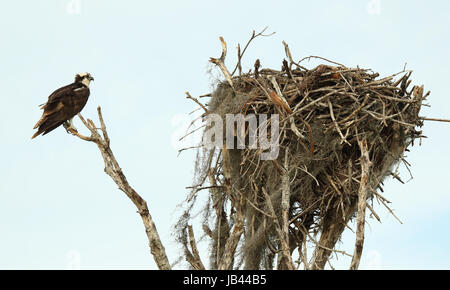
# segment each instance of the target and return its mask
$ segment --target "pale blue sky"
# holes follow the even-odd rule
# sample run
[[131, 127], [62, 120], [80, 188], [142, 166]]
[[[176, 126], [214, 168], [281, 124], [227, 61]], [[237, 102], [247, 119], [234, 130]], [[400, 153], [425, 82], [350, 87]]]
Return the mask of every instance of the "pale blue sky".
[[[284, 54], [282, 39], [288, 43], [296, 60], [309, 55], [318, 55], [352, 66], [368, 67], [385, 75], [400, 71], [406, 62], [415, 84], [423, 84], [432, 91], [429, 102], [432, 106], [421, 113], [429, 116], [450, 118], [450, 97], [448, 89], [450, 1], [380, 1], [380, 11], [367, 3], [376, 0], [347, 1], [141, 1], [80, 0], [80, 13], [68, 13], [67, 6], [70, 0], [20, 1], [2, 1], [0, 13], [0, 83], [2, 90], [0, 112], [0, 269], [65, 269], [79, 259], [81, 269], [155, 268], [141, 221], [132, 204], [103, 171], [103, 162], [95, 145], [70, 137], [62, 128], [31, 141], [32, 127], [41, 115], [38, 105], [44, 102], [53, 90], [71, 82], [76, 73], [88, 71], [95, 77], [88, 103], [83, 112], [84, 117], [96, 118], [96, 107], [101, 104], [112, 142], [112, 148], [130, 182], [147, 201], [171, 261], [177, 257], [177, 246], [169, 232], [177, 216], [176, 207], [185, 196], [193, 174], [194, 151], [178, 156], [170, 141], [177, 128], [172, 123], [174, 116], [192, 111], [197, 106], [184, 97], [187, 90], [194, 96], [209, 93], [213, 79], [209, 73], [208, 58], [220, 56], [220, 35], [229, 43], [229, 66], [234, 66], [236, 45], [245, 43], [253, 29], [259, 30], [267, 26], [277, 33], [269, 38], [258, 38], [249, 49], [244, 61], [244, 68], [249, 68], [259, 57], [263, 66], [279, 68]], [[405, 185], [392, 181], [386, 183], [385, 194], [403, 224], [399, 224], [381, 205], [376, 208], [384, 223], [370, 219], [361, 267], [396, 269], [450, 269], [450, 170], [450, 124], [427, 122], [423, 129], [428, 138], [421, 147], [415, 146], [408, 155], [415, 178]], [[345, 234], [342, 249], [352, 252], [354, 237], [351, 232]], [[337, 267], [348, 268], [348, 260], [342, 259], [336, 262]], [[78, 119], [74, 124], [85, 133]]]

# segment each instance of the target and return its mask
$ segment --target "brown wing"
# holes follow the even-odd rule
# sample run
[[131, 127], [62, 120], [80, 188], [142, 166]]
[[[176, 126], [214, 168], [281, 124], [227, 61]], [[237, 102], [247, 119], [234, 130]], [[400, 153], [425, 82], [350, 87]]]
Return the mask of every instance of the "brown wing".
[[83, 109], [88, 99], [90, 93], [89, 88], [79, 83], [73, 83], [73, 84], [63, 87], [57, 90], [50, 95], [46, 104], [41, 107], [44, 111], [41, 118], [34, 127], [34, 129], [38, 128], [38, 131], [31, 137], [34, 138], [41, 134], [45, 135], [58, 127], [68, 120], [72, 118]]

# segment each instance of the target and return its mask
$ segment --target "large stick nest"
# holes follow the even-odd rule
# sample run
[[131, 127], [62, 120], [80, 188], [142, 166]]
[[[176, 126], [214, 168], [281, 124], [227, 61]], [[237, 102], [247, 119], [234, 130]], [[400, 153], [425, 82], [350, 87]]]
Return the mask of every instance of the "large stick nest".
[[[384, 178], [389, 175], [399, 178], [392, 168], [400, 161], [404, 161], [403, 154], [416, 138], [422, 138], [422, 132], [415, 128], [423, 126], [423, 119], [418, 116], [423, 101], [429, 93], [423, 94], [423, 86], [414, 86], [409, 89], [411, 71], [405, 71], [383, 78], [370, 69], [350, 68], [332, 61], [308, 70], [299, 63], [283, 61], [281, 70], [261, 69], [258, 61], [250, 72], [229, 78], [219, 84], [212, 94], [205, 114], [217, 113], [225, 120], [225, 114], [279, 114], [279, 154], [275, 160], [260, 160], [261, 149], [200, 149], [197, 162], [197, 180], [189, 200], [193, 200], [199, 190], [208, 188], [211, 194], [205, 209], [204, 231], [212, 238], [211, 267], [217, 268], [234, 225], [242, 223], [243, 233], [238, 250], [242, 257], [233, 263], [235, 267], [272, 269], [282, 246], [282, 238], [276, 230], [282, 223], [282, 194], [287, 192], [289, 196], [288, 221], [288, 240], [290, 254], [297, 248], [304, 267], [323, 268], [347, 224], [357, 213], [358, 193], [362, 175], [360, 160], [361, 152], [358, 141], [365, 140], [371, 163], [367, 200], [371, 211], [376, 216], [369, 202], [376, 196], [384, 204], [386, 200], [379, 193]], [[311, 263], [304, 254], [306, 242], [317, 244]], [[257, 124], [271, 128], [270, 116], [266, 124]], [[278, 258], [278, 268], [284, 267]]]

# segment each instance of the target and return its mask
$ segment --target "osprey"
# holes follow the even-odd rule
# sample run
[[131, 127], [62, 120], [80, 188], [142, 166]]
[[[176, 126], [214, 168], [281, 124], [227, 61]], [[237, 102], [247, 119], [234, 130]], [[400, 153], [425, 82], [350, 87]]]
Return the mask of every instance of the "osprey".
[[76, 130], [72, 123], [73, 117], [79, 113], [84, 107], [87, 102], [90, 92], [89, 87], [90, 81], [95, 79], [87, 72], [85, 73], [76, 74], [74, 83], [68, 85], [60, 88], [53, 92], [48, 98], [47, 103], [41, 105], [41, 107], [44, 111], [42, 117], [36, 124], [33, 129], [39, 128], [38, 130], [32, 137], [32, 139], [41, 134], [44, 135], [50, 132], [63, 124], [67, 130], [71, 129]]

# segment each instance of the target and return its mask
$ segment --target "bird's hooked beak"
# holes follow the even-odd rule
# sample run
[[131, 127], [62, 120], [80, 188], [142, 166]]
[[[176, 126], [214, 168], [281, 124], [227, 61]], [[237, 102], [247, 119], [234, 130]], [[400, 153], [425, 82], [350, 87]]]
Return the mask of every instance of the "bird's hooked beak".
[[94, 81], [94, 78], [91, 76], [89, 76], [89, 80], [92, 81]]

